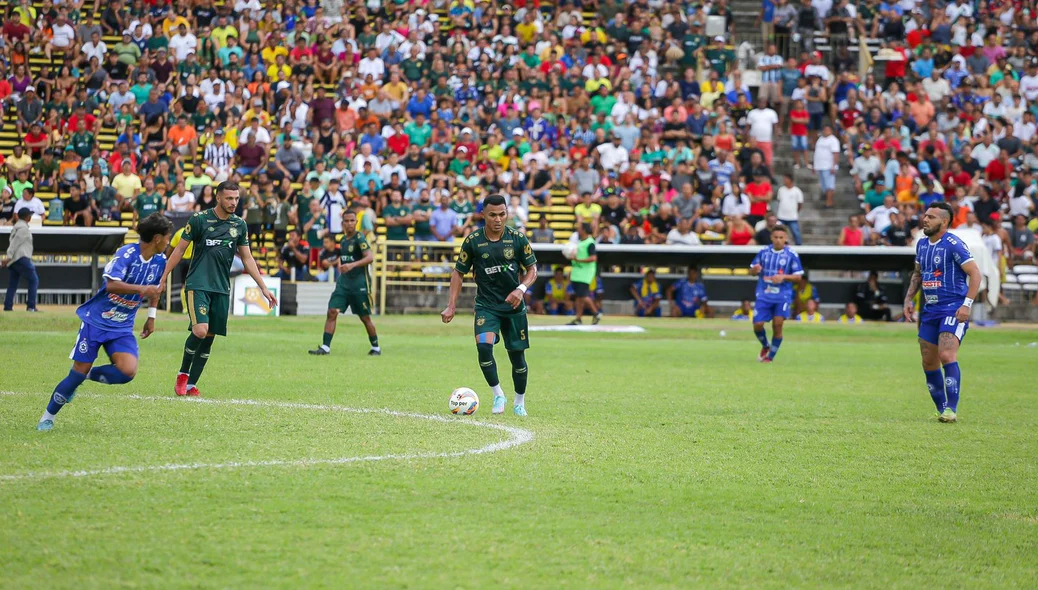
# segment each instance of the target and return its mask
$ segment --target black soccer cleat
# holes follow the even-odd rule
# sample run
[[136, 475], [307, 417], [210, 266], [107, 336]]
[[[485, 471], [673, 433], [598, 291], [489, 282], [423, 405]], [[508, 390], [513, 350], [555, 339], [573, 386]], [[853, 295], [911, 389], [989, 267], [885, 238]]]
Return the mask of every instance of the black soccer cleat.
[[319, 347], [319, 348], [313, 350], [309, 350], [308, 353], [311, 355], [315, 355], [320, 356], [329, 354], [329, 351]]
[[368, 351], [368, 356], [381, 356], [381, 351], [379, 350], [372, 349]]

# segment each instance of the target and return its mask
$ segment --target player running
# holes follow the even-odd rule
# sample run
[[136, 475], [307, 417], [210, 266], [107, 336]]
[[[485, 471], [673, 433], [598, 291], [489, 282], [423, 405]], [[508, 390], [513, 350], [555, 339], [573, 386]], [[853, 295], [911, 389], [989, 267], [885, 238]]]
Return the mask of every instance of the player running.
[[904, 304], [904, 317], [910, 321], [916, 321], [913, 299], [921, 287], [923, 292], [923, 308], [919, 318], [918, 335], [925, 379], [940, 422], [956, 422], [962, 372], [957, 362], [957, 352], [968, 328], [971, 308], [980, 288], [982, 275], [967, 246], [956, 236], [947, 233], [954, 215], [950, 205], [942, 202], [929, 205], [921, 221], [922, 230], [927, 239], [918, 241], [915, 269], [911, 277]]
[[238, 184], [226, 180], [216, 187], [216, 207], [195, 213], [184, 228], [182, 239], [172, 253], [160, 284], [165, 284], [167, 275], [178, 265], [189, 243], [195, 245], [185, 284], [186, 307], [189, 315], [191, 332], [186, 341], [182, 364], [176, 380], [174, 391], [179, 396], [200, 396], [197, 384], [209, 357], [216, 335], [226, 336], [227, 323], [230, 304], [230, 269], [236, 252], [240, 257], [249, 276], [253, 278], [271, 308], [277, 306], [277, 301], [267, 288], [250, 251], [246, 222], [234, 214], [240, 197]]
[[336, 327], [336, 320], [340, 312], [350, 310], [359, 317], [367, 332], [370, 344], [369, 356], [379, 356], [381, 351], [375, 326], [370, 317], [372, 304], [370, 284], [370, 279], [366, 267], [373, 262], [373, 253], [363, 234], [357, 231], [357, 215], [354, 209], [346, 209], [342, 215], [342, 228], [344, 232], [340, 242], [340, 275], [329, 301], [322, 344], [316, 349], [307, 351], [312, 355], [328, 355]]
[[[103, 275], [105, 282], [95, 295], [77, 309], [76, 314], [82, 321], [75, 346], [69, 357], [74, 361], [68, 375], [56, 386], [49, 403], [37, 425], [39, 432], [52, 430], [56, 415], [64, 405], [71, 402], [79, 385], [86, 379], [112, 385], [129, 383], [135, 376], [138, 366], [138, 344], [133, 333], [136, 312], [142, 300], [148, 299], [148, 316], [141, 333], [142, 340], [154, 333], [162, 277], [167, 264], [164, 252], [172, 236], [172, 223], [160, 213], [153, 213], [138, 223], [139, 242], [122, 246], [106, 266]], [[102, 346], [112, 363], [92, 368]]]
[[472, 270], [477, 286], [474, 315], [474, 330], [479, 363], [487, 383], [494, 392], [492, 413], [502, 414], [507, 401], [499, 380], [493, 352], [494, 345], [501, 335], [510, 360], [515, 394], [513, 411], [518, 416], [527, 416], [524, 402], [528, 373], [524, 351], [529, 347], [527, 318], [524, 295], [537, 279], [536, 259], [529, 241], [524, 234], [505, 225], [509, 209], [503, 195], [494, 194], [485, 198], [483, 202], [484, 228], [474, 231], [465, 239], [451, 276], [448, 306], [441, 312], [442, 322], [449, 323], [454, 318], [456, 302], [461, 290], [464, 275]]
[[[793, 283], [798, 282], [804, 273], [799, 257], [792, 249], [787, 247], [788, 232], [785, 226], [777, 225], [772, 231], [771, 236], [772, 246], [763, 249], [754, 257], [750, 268], [751, 274], [760, 276], [757, 284], [753, 320], [753, 331], [762, 345], [762, 349], [758, 357], [759, 362], [772, 363], [783, 341], [783, 323], [790, 315], [793, 293]], [[771, 320], [773, 328], [773, 337], [769, 346], [765, 325]]]

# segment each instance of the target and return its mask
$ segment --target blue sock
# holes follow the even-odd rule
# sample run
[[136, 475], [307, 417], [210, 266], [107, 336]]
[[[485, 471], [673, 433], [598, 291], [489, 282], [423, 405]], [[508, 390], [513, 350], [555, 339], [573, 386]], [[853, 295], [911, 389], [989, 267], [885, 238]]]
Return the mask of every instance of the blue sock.
[[91, 369], [88, 376], [90, 380], [105, 384], [115, 385], [129, 383], [133, 378], [122, 373], [118, 368], [113, 365], [105, 365]]
[[63, 406], [71, 401], [77, 388], [86, 378], [86, 376], [71, 369], [68, 375], [57, 385], [50, 401], [47, 407], [47, 412], [53, 415], [58, 413]]
[[926, 379], [927, 386], [938, 412], [943, 412], [946, 400], [945, 393], [945, 384], [942, 372], [940, 369], [929, 371], [924, 371]]
[[754, 331], [754, 333], [764, 348], [768, 348], [769, 346], [767, 335], [766, 331], [763, 329], [759, 331]]
[[778, 352], [780, 346], [781, 346], [783, 339], [781, 338], [773, 338], [770, 347], [769, 358], [774, 359]]
[[945, 378], [944, 382], [947, 398], [947, 407], [956, 412], [959, 399], [960, 393], [961, 373], [959, 365], [956, 361], [943, 366]]

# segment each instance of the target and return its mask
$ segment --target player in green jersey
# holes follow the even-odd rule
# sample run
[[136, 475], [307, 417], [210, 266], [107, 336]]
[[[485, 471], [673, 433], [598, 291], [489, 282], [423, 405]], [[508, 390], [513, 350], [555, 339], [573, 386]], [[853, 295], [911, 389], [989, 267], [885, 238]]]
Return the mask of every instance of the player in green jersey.
[[485, 198], [483, 202], [484, 228], [474, 231], [465, 239], [451, 276], [448, 306], [441, 313], [442, 322], [449, 323], [454, 318], [457, 299], [461, 291], [464, 275], [472, 270], [477, 286], [475, 302], [475, 337], [480, 367], [488, 384], [494, 392], [493, 414], [504, 413], [506, 398], [500, 384], [492, 347], [502, 336], [512, 367], [512, 377], [515, 390], [514, 413], [520, 416], [527, 416], [524, 399], [528, 377], [525, 351], [529, 346], [528, 326], [524, 295], [537, 279], [536, 259], [529, 241], [523, 233], [506, 226], [508, 208], [504, 196], [495, 194]]
[[246, 222], [234, 213], [238, 204], [240, 194], [238, 184], [227, 181], [216, 187], [216, 206], [212, 209], [195, 213], [185, 227], [180, 241], [170, 256], [160, 284], [165, 285], [168, 275], [180, 262], [189, 244], [193, 244], [193, 253], [185, 284], [186, 307], [189, 315], [191, 332], [186, 341], [183, 359], [174, 390], [177, 396], [200, 396], [197, 384], [207, 362], [216, 335], [225, 336], [230, 304], [230, 269], [236, 252], [240, 257], [249, 276], [254, 279], [271, 309], [277, 305], [277, 298], [267, 289], [250, 249]]
[[372, 295], [369, 275], [366, 267], [374, 261], [373, 252], [363, 234], [357, 231], [357, 213], [353, 208], [344, 210], [342, 217], [342, 228], [344, 233], [340, 242], [340, 275], [329, 301], [322, 345], [316, 349], [308, 351], [310, 355], [327, 355], [335, 332], [337, 316], [348, 309], [358, 316], [365, 328], [371, 345], [369, 356], [379, 356], [381, 352], [375, 326], [371, 319]]

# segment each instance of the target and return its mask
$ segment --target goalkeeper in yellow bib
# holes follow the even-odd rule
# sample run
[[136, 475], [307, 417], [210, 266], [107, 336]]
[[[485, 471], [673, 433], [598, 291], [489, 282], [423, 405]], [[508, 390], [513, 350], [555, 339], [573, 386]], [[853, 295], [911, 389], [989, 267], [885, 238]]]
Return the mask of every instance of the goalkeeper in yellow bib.
[[537, 279], [536, 259], [529, 241], [523, 233], [506, 226], [508, 208], [504, 196], [495, 194], [484, 198], [483, 205], [485, 227], [472, 232], [464, 241], [451, 276], [448, 306], [441, 313], [442, 322], [449, 323], [455, 317], [457, 299], [461, 291], [464, 275], [472, 271], [477, 287], [474, 315], [474, 331], [479, 363], [487, 383], [494, 392], [492, 414], [503, 414], [507, 401], [499, 379], [492, 346], [501, 338], [510, 359], [515, 395], [513, 409], [516, 416], [527, 416], [524, 401], [528, 377], [525, 351], [529, 346], [528, 326], [524, 295]]

